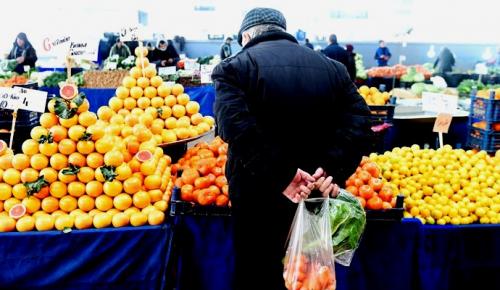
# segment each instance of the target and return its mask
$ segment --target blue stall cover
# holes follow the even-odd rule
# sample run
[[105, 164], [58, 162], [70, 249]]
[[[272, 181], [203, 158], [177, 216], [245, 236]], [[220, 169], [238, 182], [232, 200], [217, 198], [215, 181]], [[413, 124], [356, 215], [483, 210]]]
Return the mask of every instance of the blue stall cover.
[[122, 290], [126, 289], [141, 290], [156, 290], [163, 289], [165, 282], [165, 276], [172, 228], [168, 225], [154, 226], [77, 230], [65, 234], [59, 231], [14, 233], [0, 233], [0, 289], [28, 289], [51, 290], [62, 289], [81, 290], [85, 289], [106, 290]]

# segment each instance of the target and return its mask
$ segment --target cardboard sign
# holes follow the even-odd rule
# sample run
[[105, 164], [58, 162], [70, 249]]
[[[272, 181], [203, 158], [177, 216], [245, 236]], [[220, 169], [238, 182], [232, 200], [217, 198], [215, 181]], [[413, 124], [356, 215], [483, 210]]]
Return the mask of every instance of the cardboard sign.
[[21, 101], [19, 96], [17, 92], [13, 88], [1, 87], [0, 88], [0, 109], [15, 110], [17, 110], [20, 106]]
[[433, 129], [433, 132], [444, 133], [448, 133], [449, 128], [451, 124], [452, 119], [452, 115], [447, 113], [439, 113], [437, 116]]
[[424, 92], [422, 95], [422, 109], [423, 111], [439, 113], [446, 113], [453, 114], [456, 112], [458, 105], [458, 96], [441, 94], [442, 93], [434, 93]]
[[215, 66], [213, 65], [201, 65], [200, 72], [201, 83], [204, 84], [208, 83], [212, 83], [211, 75]]
[[99, 41], [93, 39], [72, 41], [71, 40], [69, 50], [69, 54], [72, 58], [82, 60], [86, 60], [97, 61], [97, 56]]
[[15, 87], [14, 90], [17, 95], [19, 99], [19, 109], [43, 113], [45, 112], [45, 107], [47, 100], [47, 92], [19, 87]]
[[139, 25], [134, 25], [136, 26], [123, 27], [122, 30], [121, 28], [119, 33], [121, 41], [138, 41], [140, 38], [140, 29]]
[[42, 43], [42, 47], [44, 52], [50, 54], [55, 55], [58, 57], [64, 57], [67, 55], [71, 39], [71, 35], [59, 35], [57, 36], [47, 36], [43, 38]]
[[161, 67], [157, 70], [159, 70], [158, 74], [162, 76], [167, 76], [176, 74], [176, 67], [174, 66], [170, 66], [166, 67]]

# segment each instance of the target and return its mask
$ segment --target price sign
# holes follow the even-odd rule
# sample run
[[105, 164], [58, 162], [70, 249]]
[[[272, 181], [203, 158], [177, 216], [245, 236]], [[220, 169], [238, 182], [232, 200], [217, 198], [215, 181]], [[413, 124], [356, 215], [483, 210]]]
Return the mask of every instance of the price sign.
[[119, 36], [120, 34], [120, 40], [125, 41], [138, 41], [140, 37], [140, 29], [138, 25], [134, 25], [136, 26], [122, 27], [124, 28], [120, 29]]
[[43, 37], [42, 46], [41, 46], [44, 52], [50, 54], [58, 56], [56, 57], [64, 58], [67, 54], [69, 46], [71, 40], [71, 36], [69, 35], [56, 35], [58, 36], [49, 35], [45, 36], [47, 37]]
[[458, 96], [448, 95], [438, 93], [434, 93], [424, 92], [422, 95], [422, 107], [423, 111], [439, 113], [447, 113], [452, 114], [456, 112], [458, 105]]
[[475, 73], [479, 75], [484, 75], [488, 74], [488, 69], [485, 63], [479, 63], [475, 65]]
[[198, 63], [194, 60], [187, 60], [186, 58], [184, 65], [184, 70], [187, 71], [195, 71], [200, 69], [200, 64]]
[[15, 110], [16, 110], [20, 107], [20, 103], [21, 101], [19, 96], [17, 92], [13, 89], [12, 88], [0, 87], [0, 109]]
[[98, 47], [99, 41], [94, 39], [90, 39], [86, 40], [70, 41], [69, 54], [71, 58], [82, 60], [86, 60], [97, 61], [97, 57]]
[[211, 75], [215, 66], [213, 65], [201, 65], [200, 73], [201, 83], [205, 84], [208, 83], [212, 83]]
[[42, 113], [45, 112], [45, 107], [47, 99], [47, 92], [36, 90], [23, 88], [19, 87], [14, 87], [14, 91], [18, 97], [18, 109], [22, 109], [24, 110], [38, 112]]
[[433, 132], [442, 133], [448, 133], [449, 128], [451, 124], [452, 119], [452, 115], [447, 113], [439, 113], [437, 116], [433, 129]]
[[171, 66], [167, 67], [161, 67], [157, 70], [159, 70], [159, 75], [163, 76], [167, 76], [176, 74], [176, 67], [174, 66]]

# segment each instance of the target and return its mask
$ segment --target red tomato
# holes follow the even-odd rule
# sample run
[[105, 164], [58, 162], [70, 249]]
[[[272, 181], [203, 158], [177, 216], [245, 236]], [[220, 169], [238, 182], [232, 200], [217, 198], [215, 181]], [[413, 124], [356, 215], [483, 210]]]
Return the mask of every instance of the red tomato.
[[375, 192], [378, 192], [383, 186], [383, 181], [381, 179], [377, 178], [371, 178], [368, 184], [370, 185]]
[[359, 187], [359, 195], [365, 199], [365, 200], [369, 200], [374, 194], [373, 189], [368, 185], [361, 185], [363, 186]]
[[356, 196], [357, 194], [358, 196], [358, 189], [357, 187], [352, 185], [353, 186], [348, 186], [346, 187], [346, 191], [350, 192], [351, 193]]
[[391, 186], [387, 185], [386, 185], [382, 187], [379, 193], [379, 197], [384, 201], [389, 202], [393, 199], [393, 191]]
[[357, 196], [356, 197], [360, 203], [363, 208], [367, 207], [366, 206], [366, 201], [363, 197]]
[[383, 203], [382, 199], [377, 196], [372, 196], [367, 202], [367, 208], [370, 209], [375, 210], [379, 210], [383, 208]]

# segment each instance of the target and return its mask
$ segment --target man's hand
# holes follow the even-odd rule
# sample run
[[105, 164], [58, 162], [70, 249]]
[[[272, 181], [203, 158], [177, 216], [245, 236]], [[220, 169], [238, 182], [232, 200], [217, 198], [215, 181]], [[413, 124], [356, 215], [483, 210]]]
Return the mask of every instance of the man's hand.
[[315, 178], [314, 187], [314, 188], [320, 190], [318, 191], [322, 192], [323, 197], [328, 197], [330, 194], [333, 198], [337, 196], [340, 190], [337, 184], [333, 183], [333, 177], [331, 176], [327, 176], [323, 169], [319, 167], [313, 175], [314, 180]]
[[172, 64], [173, 63], [173, 59], [171, 58], [169, 58], [168, 61], [169, 64]]
[[167, 62], [166, 60], [162, 60], [161, 62], [161, 66], [166, 66]]
[[20, 58], [19, 56], [16, 60], [17, 63], [20, 64], [24, 62], [25, 59], [22, 55]]
[[298, 203], [299, 201], [308, 197], [314, 187], [315, 179], [308, 173], [298, 168], [296, 174], [291, 182], [283, 192], [283, 194], [293, 202]]

